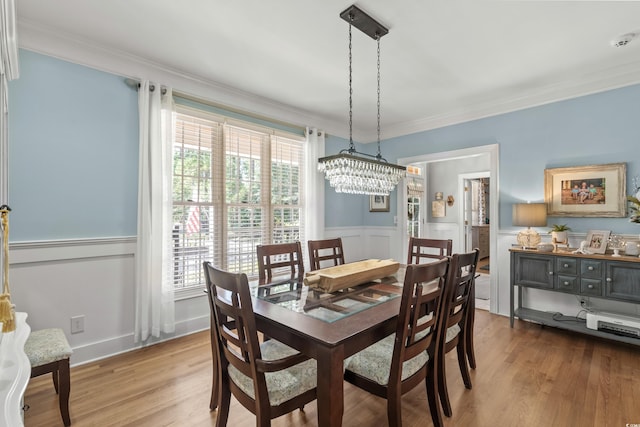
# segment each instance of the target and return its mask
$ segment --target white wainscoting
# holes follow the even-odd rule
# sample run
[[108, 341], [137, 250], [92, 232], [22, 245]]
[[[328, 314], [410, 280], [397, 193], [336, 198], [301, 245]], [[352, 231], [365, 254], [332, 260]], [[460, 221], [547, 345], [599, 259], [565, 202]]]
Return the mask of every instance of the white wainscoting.
[[[12, 299], [17, 311], [27, 312], [32, 331], [55, 326], [64, 330], [74, 351], [71, 362], [76, 365], [139, 348], [140, 344], [134, 343], [133, 334], [134, 326], [135, 237], [124, 238], [89, 239], [15, 243], [10, 245], [10, 282]], [[209, 309], [204, 293], [203, 297], [176, 301], [176, 334], [162, 338], [166, 339], [205, 329], [209, 327]], [[71, 317], [85, 315], [84, 332], [76, 334], [70, 333]]]
[[396, 257], [401, 245], [397, 238], [396, 227], [333, 227], [325, 229], [325, 238], [332, 238], [341, 237], [345, 254], [345, 262], [351, 262], [366, 259], [388, 259], [392, 258], [404, 262], [404, 260]]

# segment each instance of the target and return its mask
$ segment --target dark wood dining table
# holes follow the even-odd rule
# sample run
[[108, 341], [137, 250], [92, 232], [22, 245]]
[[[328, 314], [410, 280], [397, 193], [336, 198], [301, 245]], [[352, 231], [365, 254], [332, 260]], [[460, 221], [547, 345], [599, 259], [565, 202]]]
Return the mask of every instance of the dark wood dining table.
[[[309, 315], [313, 307], [295, 310], [278, 303], [279, 299], [276, 294], [272, 298], [264, 297], [255, 296], [252, 301], [258, 329], [266, 335], [290, 346], [317, 360], [317, 399], [318, 425], [323, 427], [341, 426], [344, 406], [343, 375], [343, 363], [346, 358], [387, 336], [395, 331], [401, 298], [401, 288], [394, 276], [374, 282], [361, 285], [352, 290], [336, 294], [332, 299], [366, 300], [368, 295], [380, 296], [386, 293], [392, 297], [386, 297], [372, 305], [341, 318], [327, 320]], [[341, 308], [339, 300], [329, 303], [339, 312]], [[308, 298], [307, 305], [311, 299], [313, 305], [314, 298]]]

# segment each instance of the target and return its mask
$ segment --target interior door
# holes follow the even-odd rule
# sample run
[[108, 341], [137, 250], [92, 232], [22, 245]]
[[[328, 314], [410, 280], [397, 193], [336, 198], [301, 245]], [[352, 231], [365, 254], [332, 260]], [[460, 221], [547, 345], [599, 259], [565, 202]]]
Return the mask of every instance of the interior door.
[[463, 214], [462, 218], [464, 231], [464, 252], [468, 252], [473, 249], [472, 236], [472, 224], [473, 226], [472, 215], [473, 210], [472, 203], [472, 194], [471, 190], [472, 186], [472, 180], [467, 178], [463, 179]]

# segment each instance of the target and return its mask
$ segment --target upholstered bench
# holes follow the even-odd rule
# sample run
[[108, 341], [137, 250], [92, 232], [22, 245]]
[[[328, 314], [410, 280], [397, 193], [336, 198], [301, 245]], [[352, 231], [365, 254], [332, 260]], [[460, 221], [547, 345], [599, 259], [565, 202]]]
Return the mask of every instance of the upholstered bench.
[[70, 426], [71, 422], [69, 412], [70, 374], [69, 361], [72, 351], [64, 333], [61, 329], [53, 328], [33, 331], [30, 335], [25, 344], [25, 351], [31, 363], [31, 378], [51, 372], [53, 377], [54, 387], [59, 396], [59, 403], [61, 415], [65, 426]]

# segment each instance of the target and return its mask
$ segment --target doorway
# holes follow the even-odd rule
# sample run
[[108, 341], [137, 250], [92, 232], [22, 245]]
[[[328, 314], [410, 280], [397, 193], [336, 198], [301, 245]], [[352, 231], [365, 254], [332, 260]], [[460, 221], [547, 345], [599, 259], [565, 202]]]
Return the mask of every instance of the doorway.
[[[485, 160], [489, 168], [480, 172], [467, 172], [475, 175], [465, 177], [463, 170], [452, 178], [453, 183], [456, 183], [456, 176], [461, 175], [458, 179], [474, 179], [487, 178], [487, 186], [490, 196], [486, 213], [490, 224], [483, 224], [488, 233], [488, 260], [496, 257], [496, 245], [489, 242], [497, 242], [497, 224], [499, 224], [498, 212], [499, 200], [497, 188], [498, 178], [498, 144], [487, 145], [452, 151], [422, 155], [398, 159], [398, 164], [407, 166], [454, 160], [458, 159], [473, 163]], [[449, 233], [454, 241], [454, 252], [467, 251], [467, 237], [469, 233], [461, 219], [465, 217], [464, 208], [465, 203], [464, 184], [458, 183], [458, 223], [435, 224], [435, 229], [425, 229], [425, 233], [430, 235], [435, 234], [433, 238], [444, 238], [443, 234]], [[485, 274], [488, 284], [489, 293], [488, 310], [494, 313], [498, 310], [498, 263], [493, 263], [496, 265], [490, 267], [489, 274]], [[409, 226], [406, 215], [398, 215], [397, 231], [400, 244], [398, 258], [403, 260], [408, 249], [408, 242], [407, 233]], [[406, 186], [399, 186], [397, 212], [402, 212], [407, 209], [408, 193]], [[421, 212], [428, 211], [431, 201], [432, 195], [425, 192]], [[429, 178], [425, 176], [425, 188], [429, 187]]]
[[458, 178], [459, 191], [463, 194], [461, 206], [462, 211], [460, 229], [462, 233], [461, 238], [465, 243], [464, 251], [468, 252], [478, 247], [479, 253], [479, 259], [477, 267], [476, 289], [476, 308], [490, 310], [490, 284], [491, 280], [490, 251], [491, 242], [490, 237], [490, 222], [489, 209], [491, 198], [490, 187], [491, 177], [489, 171], [460, 174]]

